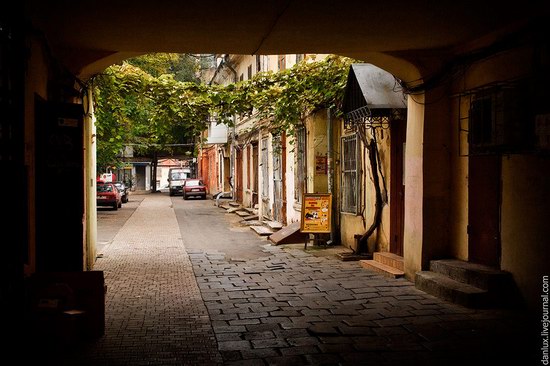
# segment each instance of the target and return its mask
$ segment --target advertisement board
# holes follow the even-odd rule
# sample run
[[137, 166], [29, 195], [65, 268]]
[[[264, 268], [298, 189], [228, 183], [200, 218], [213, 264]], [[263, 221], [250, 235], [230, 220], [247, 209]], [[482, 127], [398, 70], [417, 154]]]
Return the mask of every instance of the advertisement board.
[[331, 233], [331, 194], [306, 193], [303, 197], [302, 203], [301, 232], [306, 233]]

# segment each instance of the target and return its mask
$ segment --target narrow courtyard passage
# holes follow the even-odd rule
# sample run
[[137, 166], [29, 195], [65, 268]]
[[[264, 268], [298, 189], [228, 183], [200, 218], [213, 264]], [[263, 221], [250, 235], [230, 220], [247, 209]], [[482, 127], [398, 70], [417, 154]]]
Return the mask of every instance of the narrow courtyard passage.
[[79, 365], [444, 365], [495, 365], [507, 360], [509, 364], [534, 365], [537, 345], [525, 319], [517, 312], [501, 310], [473, 310], [446, 302], [418, 290], [407, 279], [392, 279], [364, 269], [356, 262], [343, 262], [317, 248], [305, 252], [302, 245], [275, 246], [246, 227], [240, 227], [235, 215], [215, 206], [211, 200], [185, 200], [162, 193], [144, 195], [132, 214], [120, 224], [120, 229], [104, 247], [95, 269], [104, 271], [107, 286], [106, 301], [106, 335], [99, 340], [64, 349], [52, 364]]

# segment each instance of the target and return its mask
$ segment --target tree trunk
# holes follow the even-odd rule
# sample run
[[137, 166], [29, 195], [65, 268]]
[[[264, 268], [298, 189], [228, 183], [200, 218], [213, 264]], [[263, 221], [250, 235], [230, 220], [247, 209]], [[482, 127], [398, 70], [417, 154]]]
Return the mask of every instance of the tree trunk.
[[383, 202], [380, 185], [378, 170], [378, 160], [377, 156], [378, 154], [376, 140], [372, 138], [367, 147], [372, 176], [373, 176], [373, 181], [376, 193], [375, 210], [373, 221], [367, 231], [360, 237], [359, 241], [359, 245], [358, 252], [361, 253], [365, 252], [367, 242], [370, 237], [379, 226], [381, 222], [381, 218]]
[[156, 193], [157, 191], [157, 186], [156, 182], [157, 180], [157, 176], [158, 156], [156, 150], [153, 155], [152, 167], [151, 189], [152, 193]]

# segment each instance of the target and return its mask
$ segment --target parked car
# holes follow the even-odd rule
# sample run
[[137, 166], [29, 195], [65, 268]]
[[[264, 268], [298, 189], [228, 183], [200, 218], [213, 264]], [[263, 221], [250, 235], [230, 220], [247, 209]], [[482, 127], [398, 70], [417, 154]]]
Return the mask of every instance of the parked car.
[[206, 199], [206, 187], [201, 179], [186, 179], [183, 183], [183, 199], [187, 199], [188, 197], [197, 196], [202, 199]]
[[125, 183], [121, 181], [118, 181], [114, 182], [115, 185], [118, 189], [121, 195], [121, 199], [122, 203], [127, 203], [129, 199], [129, 190]]
[[114, 183], [103, 183], [97, 182], [96, 198], [97, 206], [111, 206], [115, 211], [122, 206], [121, 194], [117, 188]]

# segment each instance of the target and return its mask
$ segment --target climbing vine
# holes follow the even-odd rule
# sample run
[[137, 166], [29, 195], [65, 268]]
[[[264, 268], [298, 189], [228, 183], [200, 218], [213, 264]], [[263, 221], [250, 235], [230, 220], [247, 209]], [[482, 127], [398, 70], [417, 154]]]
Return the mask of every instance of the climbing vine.
[[345, 57], [330, 55], [321, 60], [305, 60], [288, 69], [277, 72], [260, 72], [249, 80], [227, 85], [210, 85], [178, 80], [170, 73], [161, 74], [154, 67], [156, 77], [143, 70], [143, 63], [127, 62], [109, 67], [106, 71], [93, 79], [96, 98], [97, 131], [98, 135], [98, 165], [116, 160], [116, 154], [127, 144], [134, 144], [138, 150], [146, 152], [159, 146], [167, 146], [198, 135], [208, 127], [207, 122], [210, 115], [216, 115], [221, 122], [232, 125], [234, 115], [254, 116], [271, 130], [283, 130], [290, 132], [316, 109], [331, 108], [336, 115], [341, 114], [340, 110], [348, 75], [349, 67], [353, 60]]

